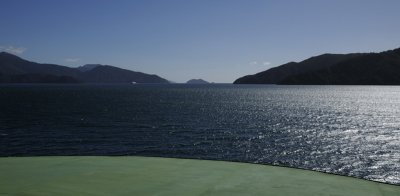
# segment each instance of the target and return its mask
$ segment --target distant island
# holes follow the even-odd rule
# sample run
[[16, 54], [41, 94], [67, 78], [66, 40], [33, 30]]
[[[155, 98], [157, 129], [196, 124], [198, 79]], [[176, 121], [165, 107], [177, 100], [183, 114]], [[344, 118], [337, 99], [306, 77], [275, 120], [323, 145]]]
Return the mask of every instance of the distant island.
[[132, 71], [108, 65], [90, 64], [75, 68], [52, 64], [42, 64], [28, 61], [14, 55], [4, 52], [0, 52], [0, 83], [169, 83], [169, 81], [156, 75]]
[[267, 70], [253, 75], [248, 75], [235, 80], [233, 84], [277, 84], [300, 85], [400, 85], [400, 48], [379, 53], [364, 53], [342, 54], [325, 54], [309, 58], [301, 62], [292, 62], [276, 67]]
[[187, 80], [186, 84], [209, 84], [211, 83], [202, 79], [192, 79], [188, 81]]

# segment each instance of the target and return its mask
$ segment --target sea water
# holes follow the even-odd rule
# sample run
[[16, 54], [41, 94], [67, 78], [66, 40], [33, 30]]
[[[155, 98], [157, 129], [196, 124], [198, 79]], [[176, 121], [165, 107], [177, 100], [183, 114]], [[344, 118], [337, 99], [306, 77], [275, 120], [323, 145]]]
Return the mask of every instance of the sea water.
[[0, 156], [77, 155], [129, 155], [175, 157], [200, 159], [223, 160], [278, 165], [309, 169], [396, 184], [400, 184], [400, 87], [394, 86], [289, 86], [267, 85], [233, 85], [229, 84], [197, 85], [172, 84], [156, 85], [144, 84], [126, 85], [0, 85]]

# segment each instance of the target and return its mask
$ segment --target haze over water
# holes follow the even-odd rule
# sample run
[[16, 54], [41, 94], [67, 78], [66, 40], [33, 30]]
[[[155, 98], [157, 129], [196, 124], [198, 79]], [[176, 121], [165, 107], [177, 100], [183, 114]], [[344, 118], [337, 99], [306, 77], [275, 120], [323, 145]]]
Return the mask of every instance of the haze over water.
[[224, 160], [279, 165], [310, 169], [396, 184], [400, 184], [400, 118], [400, 86], [293, 86], [258, 85], [145, 85], [0, 85], [0, 156], [63, 155], [137, 155]]

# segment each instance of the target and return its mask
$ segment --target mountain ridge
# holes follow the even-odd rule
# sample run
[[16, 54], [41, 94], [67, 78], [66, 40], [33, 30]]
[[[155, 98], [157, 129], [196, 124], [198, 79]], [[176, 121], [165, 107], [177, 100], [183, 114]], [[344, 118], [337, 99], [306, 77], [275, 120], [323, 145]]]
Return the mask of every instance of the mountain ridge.
[[85, 64], [85, 65], [77, 67], [77, 69], [83, 72], [91, 70], [97, 67], [98, 66], [103, 66], [100, 64]]
[[[366, 84], [400, 84], [400, 55], [395, 55], [400, 53], [400, 48], [377, 53], [361, 53], [339, 54], [330, 54], [328, 53], [312, 57], [300, 62], [290, 62], [261, 72], [251, 75], [241, 77], [234, 81], [234, 84], [292, 84], [290, 85], [302, 84], [333, 85], [338, 84], [342, 85], [349, 84], [361, 85]], [[398, 66], [387, 66], [394, 64]], [[371, 73], [365, 73], [369, 71]]]
[[199, 78], [200, 79], [191, 79], [186, 82], [186, 84], [210, 84], [210, 82], [204, 80]]
[[280, 82], [280, 84], [301, 84], [305, 85], [309, 84], [326, 85], [400, 85], [400, 48], [377, 53], [365, 53], [364, 55], [343, 61], [336, 64], [327, 69], [323, 69], [288, 77]]
[[38, 63], [29, 61], [12, 54], [5, 52], [0, 52], [0, 83], [133, 83], [131, 82], [140, 83], [169, 83], [169, 81], [154, 74], [150, 74], [128, 70], [108, 65], [107, 66], [95, 64], [90, 64], [75, 68], [54, 64]]

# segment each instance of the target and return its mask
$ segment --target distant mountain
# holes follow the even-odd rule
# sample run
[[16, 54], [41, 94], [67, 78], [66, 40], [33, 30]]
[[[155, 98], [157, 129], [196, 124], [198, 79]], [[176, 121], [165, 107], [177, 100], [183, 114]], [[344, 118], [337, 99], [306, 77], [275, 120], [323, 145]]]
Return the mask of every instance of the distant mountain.
[[272, 68], [254, 75], [249, 75], [242, 77], [238, 79], [233, 83], [238, 84], [278, 84], [285, 79], [290, 76], [304, 73], [325, 68], [329, 67], [341, 61], [362, 55], [363, 54], [322, 54], [324, 55], [315, 56], [298, 63], [296, 62], [290, 62], [277, 67]]
[[0, 52], [0, 73], [3, 75], [12, 75], [35, 74], [49, 75], [60, 76], [64, 76], [79, 77], [80, 71], [76, 69], [68, 67], [52, 64], [41, 64], [33, 62], [28, 61], [14, 55], [4, 52]]
[[52, 64], [42, 64], [28, 61], [14, 55], [4, 52], [0, 52], [0, 83], [76, 83], [80, 82], [103, 83], [133, 83], [131, 82], [139, 83], [169, 83], [167, 80], [155, 75], [132, 71], [111, 66], [106, 66], [94, 64], [85, 65], [77, 68], [72, 68], [64, 66]]
[[139, 72], [132, 71], [111, 66], [107, 65], [100, 65], [92, 69], [81, 74], [81, 78], [84, 82], [97, 83], [133, 83], [131, 82], [140, 83], [170, 83], [166, 80], [156, 75], [152, 75]]
[[188, 84], [208, 84], [210, 83], [202, 79], [192, 79], [186, 82]]
[[238, 79], [233, 83], [237, 84], [314, 84], [323, 85], [327, 84], [336, 85], [334, 84], [341, 85], [349, 84], [358, 85], [374, 85], [395, 84], [400, 85], [400, 49], [399, 49], [378, 53], [366, 53], [344, 54], [324, 54], [319, 56], [313, 57], [298, 63], [292, 62], [252, 75], [245, 76]]
[[338, 85], [400, 85], [400, 47], [399, 49], [378, 53], [372, 53], [349, 59], [338, 63], [328, 68], [290, 76], [281, 81], [280, 84], [299, 84]]
[[87, 64], [82, 66], [81, 66], [77, 68], [79, 70], [83, 72], [91, 70], [99, 66], [102, 66], [99, 64]]

